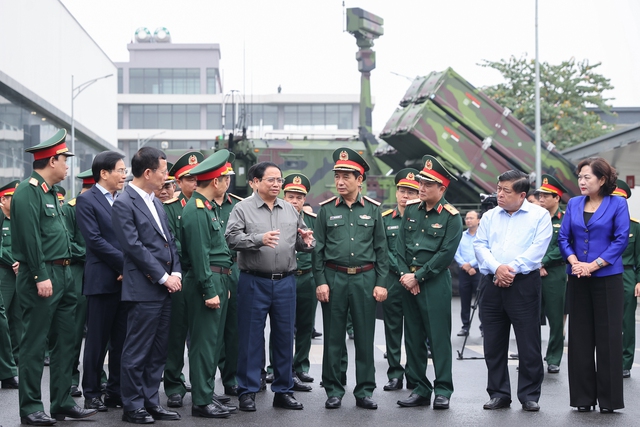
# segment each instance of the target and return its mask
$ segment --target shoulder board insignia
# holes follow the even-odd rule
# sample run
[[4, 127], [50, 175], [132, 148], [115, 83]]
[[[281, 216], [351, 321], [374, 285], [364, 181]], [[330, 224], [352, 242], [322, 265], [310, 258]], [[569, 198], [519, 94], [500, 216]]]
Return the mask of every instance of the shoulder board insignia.
[[394, 211], [394, 209], [390, 209], [386, 211], [381, 214], [384, 217], [390, 214]]
[[406, 205], [411, 205], [420, 203], [422, 201], [419, 199], [413, 199], [408, 201], [407, 200]]
[[555, 228], [560, 228], [561, 226], [561, 224], [553, 224], [552, 226]]
[[76, 204], [76, 198], [74, 198], [68, 201], [68, 205], [74, 207]]
[[206, 208], [205, 207], [205, 206], [202, 200], [200, 199], [196, 199], [196, 204], [197, 208], [202, 209]]
[[38, 180], [35, 178], [33, 177], [29, 179], [29, 183], [33, 186], [38, 186]]
[[305, 215], [315, 218], [317, 217], [317, 214], [312, 212], [304, 212]]
[[381, 204], [381, 202], [375, 201], [377, 200], [371, 198], [367, 196], [362, 196], [363, 198], [377, 206], [380, 206]]
[[49, 192], [49, 188], [47, 184], [45, 183], [47, 182], [43, 182], [41, 185], [41, 187], [45, 193]]
[[638, 223], [640, 223], [640, 222], [639, 220], [634, 218], [630, 218], [631, 221]]
[[239, 201], [241, 201], [245, 199], [241, 197], [231, 193], [228, 193], [229, 196], [234, 198], [238, 200]]
[[457, 215], [459, 212], [454, 206], [450, 204], [447, 204], [443, 206], [445, 210], [446, 210], [452, 215]]
[[166, 204], [170, 204], [174, 203], [179, 200], [177, 199], [179, 198], [175, 197], [174, 198], [166, 200], [166, 201], [162, 203]]
[[210, 205], [209, 201], [205, 201], [204, 203], [208, 210], [211, 210], [212, 208], [211, 203]]
[[324, 201], [319, 203], [320, 207], [321, 206], [330, 202], [337, 199], [337, 196], [334, 196]]

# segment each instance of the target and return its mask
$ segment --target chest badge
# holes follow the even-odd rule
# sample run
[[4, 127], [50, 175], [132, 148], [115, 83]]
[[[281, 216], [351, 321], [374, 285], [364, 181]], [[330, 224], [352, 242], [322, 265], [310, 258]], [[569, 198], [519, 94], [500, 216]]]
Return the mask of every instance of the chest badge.
[[371, 216], [367, 215], [359, 215], [360, 219], [362, 219], [366, 220], [371, 219]]
[[438, 223], [435, 223], [431, 225], [431, 227], [437, 229], [441, 229], [443, 226], [442, 225]]

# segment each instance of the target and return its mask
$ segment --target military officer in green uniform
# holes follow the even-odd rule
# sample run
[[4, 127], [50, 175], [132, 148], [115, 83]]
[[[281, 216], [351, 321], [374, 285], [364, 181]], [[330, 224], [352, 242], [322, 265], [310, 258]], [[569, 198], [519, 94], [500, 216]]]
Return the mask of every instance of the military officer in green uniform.
[[[34, 154], [33, 171], [30, 177], [19, 185], [14, 194], [11, 206], [13, 256], [20, 264], [17, 280], [17, 292], [22, 310], [24, 330], [22, 336], [19, 355], [19, 400], [21, 423], [35, 425], [51, 425], [65, 417], [82, 418], [93, 415], [98, 411], [80, 408], [70, 395], [73, 362], [74, 330], [74, 314], [77, 298], [70, 268], [71, 245], [60, 205], [52, 187], [63, 180], [67, 173], [67, 157], [72, 156], [65, 144], [66, 130], [62, 129], [51, 138], [25, 150]], [[52, 349], [50, 377], [51, 418], [46, 414], [41, 400], [42, 362], [47, 344], [47, 336]]]
[[[239, 275], [239, 271], [236, 261], [236, 251], [230, 250], [233, 262], [231, 277], [227, 282], [229, 286], [229, 300], [227, 306], [224, 334], [218, 363], [218, 367], [221, 373], [221, 378], [225, 394], [233, 396], [238, 396], [238, 387], [236, 377], [238, 353], [237, 294], [237, 290]], [[231, 212], [233, 208], [242, 198], [227, 191], [220, 195], [216, 195], [213, 201], [216, 205], [223, 234], [226, 230], [226, 226]], [[234, 154], [231, 152], [228, 160], [229, 168], [235, 158]]]
[[[2, 230], [0, 237], [0, 379], [2, 388], [18, 388], [17, 367], [14, 357], [14, 344], [19, 338], [16, 329], [20, 328], [19, 308], [15, 297], [16, 281], [15, 277], [20, 265], [12, 258], [11, 245], [10, 207], [13, 194], [20, 181], [15, 180], [0, 188], [0, 223]], [[16, 319], [12, 318], [11, 314], [15, 309], [17, 313]]]
[[317, 242], [313, 258], [313, 273], [316, 284], [316, 294], [323, 310], [324, 344], [322, 379], [328, 398], [324, 407], [331, 409], [340, 407], [345, 390], [341, 380], [341, 360], [343, 353], [348, 310], [353, 318], [356, 358], [356, 384], [354, 391], [357, 406], [368, 409], [377, 409], [377, 405], [371, 396], [375, 387], [374, 338], [376, 302], [383, 302], [387, 296], [386, 283], [389, 264], [389, 258], [384, 227], [378, 202], [360, 194], [359, 187], [365, 179], [369, 166], [358, 153], [348, 148], [339, 148], [333, 153], [334, 167], [334, 181], [338, 194], [322, 203], [316, 219], [314, 234]]
[[189, 351], [190, 376], [192, 383], [192, 416], [223, 419], [238, 408], [224, 406], [214, 395], [214, 376], [218, 361], [223, 334], [230, 285], [232, 260], [230, 251], [224, 237], [224, 228], [220, 222], [217, 210], [211, 200], [227, 191], [233, 171], [229, 167], [228, 161], [230, 152], [225, 149], [218, 151], [190, 171], [191, 175], [196, 177], [198, 183], [196, 190], [184, 209], [182, 224], [182, 257], [189, 262], [190, 268], [186, 276], [184, 291], [191, 340]]
[[[77, 296], [77, 301], [75, 315], [75, 324], [73, 356], [72, 384], [70, 393], [74, 397], [78, 397], [82, 396], [82, 392], [78, 389], [80, 373], [78, 369], [84, 329], [86, 321], [87, 302], [85, 297], [82, 292], [84, 269], [86, 254], [86, 247], [84, 238], [77, 224], [76, 217], [76, 197], [61, 206], [64, 214], [63, 218], [65, 222], [71, 244], [71, 263], [70, 268], [73, 280], [75, 292]], [[89, 190], [95, 183], [91, 168], [78, 174], [76, 178], [83, 180], [82, 188], [80, 194]]]
[[[403, 309], [406, 323], [405, 342], [409, 375], [417, 380], [417, 386], [408, 398], [397, 402], [401, 406], [408, 407], [429, 405], [432, 392], [435, 396], [433, 409], [448, 409], [450, 397], [453, 391], [451, 332], [451, 302], [452, 294], [451, 277], [448, 267], [453, 260], [462, 235], [462, 222], [457, 210], [445, 200], [444, 194], [454, 176], [433, 156], [425, 155], [422, 160], [424, 167], [417, 176], [419, 180], [419, 199], [408, 203], [403, 216], [397, 241], [397, 260], [401, 285], [407, 290], [403, 295]], [[435, 375], [433, 386], [426, 376], [427, 360], [428, 356], [425, 341], [427, 337], [430, 343]]]
[[[624, 291], [623, 334], [623, 378], [629, 378], [631, 375], [630, 371], [633, 365], [635, 350], [635, 327], [636, 323], [635, 316], [637, 304], [637, 298], [640, 294], [640, 224], [637, 219], [631, 218], [630, 224], [628, 245], [622, 255], [624, 269], [623, 273]], [[617, 187], [612, 194], [627, 198], [631, 198], [631, 190], [624, 180], [616, 180]]]
[[539, 195], [539, 205], [547, 210], [551, 216], [553, 231], [552, 237], [546, 252], [541, 262], [540, 274], [542, 282], [541, 295], [542, 302], [541, 314], [547, 317], [550, 331], [546, 355], [547, 369], [548, 373], [559, 373], [559, 368], [563, 353], [564, 343], [564, 328], [563, 323], [566, 288], [567, 284], [566, 263], [560, 252], [557, 240], [564, 213], [560, 208], [561, 197], [567, 190], [557, 179], [550, 175], [542, 174], [542, 186], [537, 191]]
[[18, 353], [22, 328], [21, 310], [19, 304], [16, 293], [16, 278], [19, 268], [19, 263], [16, 262], [12, 254], [11, 241], [11, 225], [10, 208], [11, 202], [15, 189], [18, 185], [20, 181], [16, 180], [7, 184], [0, 189], [0, 223], [2, 230], [1, 236], [2, 240], [2, 247], [0, 259], [0, 291], [2, 294], [7, 312], [12, 346], [12, 353], [17, 364], [18, 362]]
[[[403, 314], [402, 303], [403, 295], [406, 291], [399, 282], [400, 277], [396, 258], [396, 242], [407, 202], [418, 198], [419, 183], [416, 178], [420, 171], [412, 168], [407, 168], [399, 171], [395, 177], [397, 206], [382, 213], [385, 229], [390, 262], [387, 284], [388, 297], [383, 304], [385, 336], [387, 360], [389, 366], [387, 372], [388, 382], [382, 389], [386, 391], [399, 390], [403, 388], [403, 377], [406, 371], [400, 363], [403, 328]], [[415, 384], [415, 380], [411, 381], [407, 381]]]
[[[187, 391], [186, 380], [182, 372], [184, 365], [184, 351], [188, 328], [185, 298], [185, 292], [176, 292], [171, 294], [171, 319], [169, 333], [168, 351], [163, 380], [165, 392], [168, 397], [167, 407], [182, 407], [182, 400]], [[183, 210], [196, 188], [196, 179], [188, 173], [205, 158], [199, 151], [189, 151], [181, 156], [170, 168], [168, 174], [171, 188], [175, 179], [179, 183], [181, 191], [179, 195], [163, 201], [163, 206], [167, 215], [170, 229], [174, 235], [177, 249], [179, 255], [186, 286], [186, 277], [189, 267], [188, 262], [183, 262], [181, 246], [181, 221]], [[171, 195], [175, 194], [171, 190]]]

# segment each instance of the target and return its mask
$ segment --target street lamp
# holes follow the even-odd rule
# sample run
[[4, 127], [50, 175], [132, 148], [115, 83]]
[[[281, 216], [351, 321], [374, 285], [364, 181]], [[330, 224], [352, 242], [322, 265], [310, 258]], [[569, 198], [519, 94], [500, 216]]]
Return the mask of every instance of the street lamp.
[[[71, 152], [75, 154], [75, 131], [74, 108], [74, 101], [77, 96], [88, 87], [97, 81], [103, 79], [113, 76], [113, 74], [109, 74], [104, 76], [93, 79], [85, 82], [81, 84], [74, 88], [74, 75], [71, 76], [72, 97], [71, 100]], [[71, 185], [71, 194], [74, 195], [76, 194], [75, 182], [75, 159], [72, 159], [70, 167]]]
[[166, 132], [166, 130], [163, 130], [148, 137], [143, 140], [141, 140], [139, 135], [138, 133], [137, 148], [138, 150], [151, 140], [153, 138]]

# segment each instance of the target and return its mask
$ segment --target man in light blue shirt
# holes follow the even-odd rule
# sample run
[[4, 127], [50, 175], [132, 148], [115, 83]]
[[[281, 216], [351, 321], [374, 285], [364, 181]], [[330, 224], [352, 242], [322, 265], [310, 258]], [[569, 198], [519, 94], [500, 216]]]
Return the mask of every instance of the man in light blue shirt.
[[513, 325], [518, 346], [519, 358], [518, 397], [525, 411], [537, 411], [544, 371], [541, 353], [540, 328], [541, 281], [539, 269], [552, 235], [552, 225], [548, 211], [525, 200], [530, 186], [528, 176], [520, 171], [509, 170], [498, 177], [497, 194], [498, 206], [484, 214], [474, 242], [475, 252], [483, 278], [481, 285], [484, 289], [480, 304], [483, 320], [485, 361], [488, 369], [488, 380], [487, 391], [492, 399], [484, 405], [484, 409], [498, 409], [511, 406], [511, 390], [507, 362], [510, 326]]
[[[477, 231], [480, 221], [478, 212], [474, 211], [468, 211], [465, 216], [465, 224], [468, 228], [463, 232], [462, 237], [454, 258], [460, 269], [458, 276], [458, 286], [461, 304], [461, 313], [462, 329], [458, 332], [457, 336], [466, 336], [469, 334], [470, 322], [471, 301], [473, 296], [477, 291], [481, 276], [478, 265], [473, 246]], [[479, 329], [482, 330], [482, 325]]]

